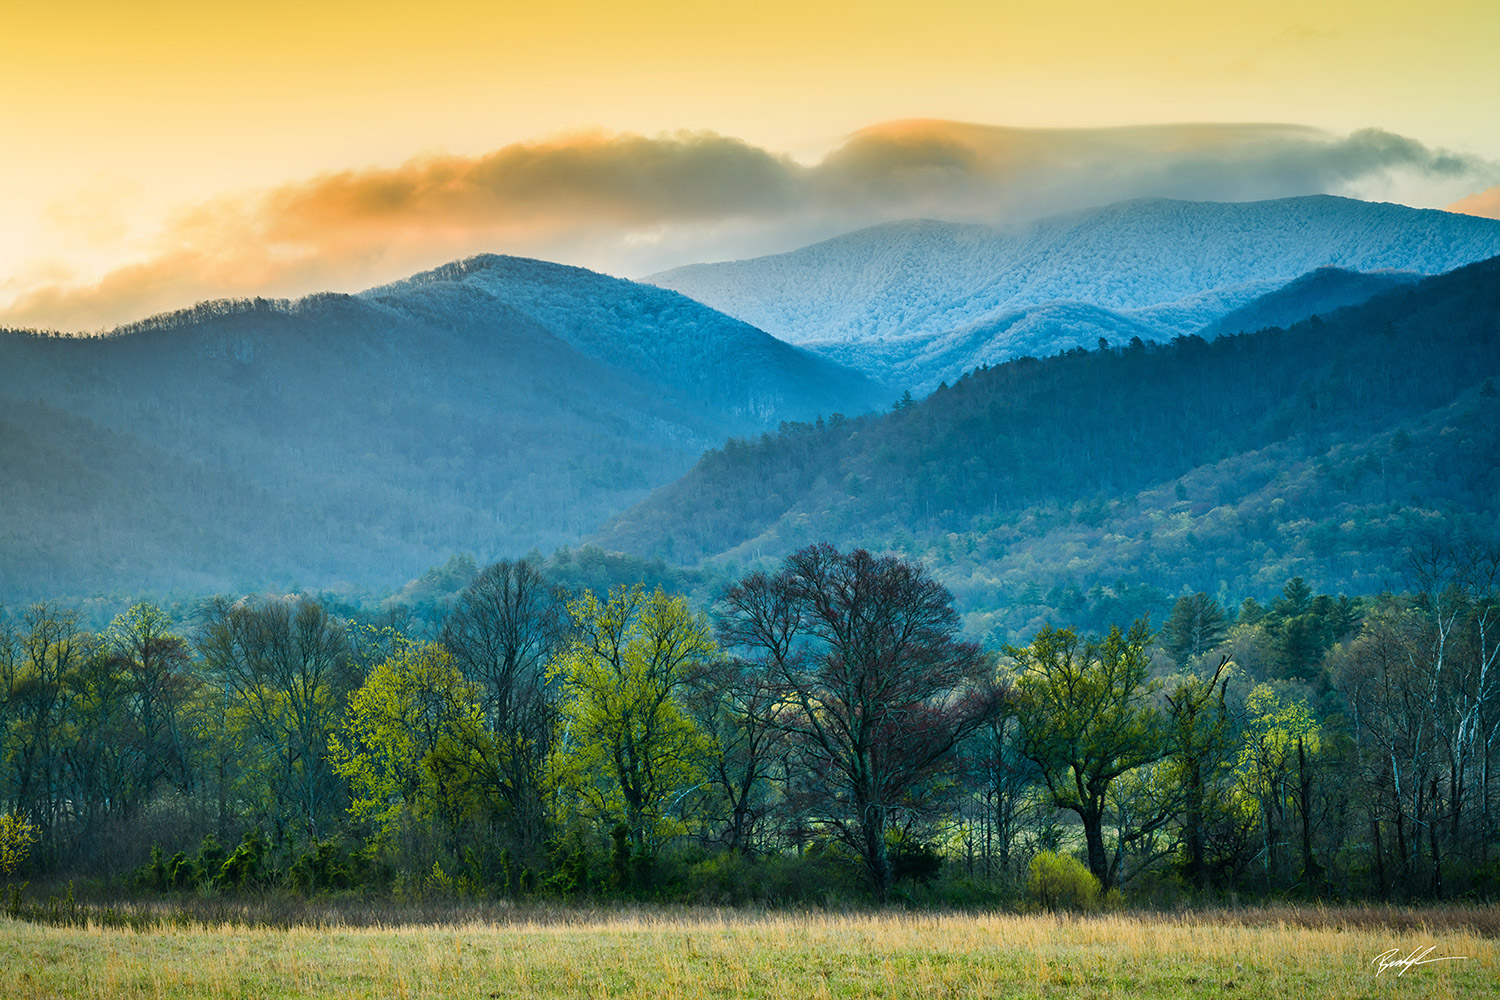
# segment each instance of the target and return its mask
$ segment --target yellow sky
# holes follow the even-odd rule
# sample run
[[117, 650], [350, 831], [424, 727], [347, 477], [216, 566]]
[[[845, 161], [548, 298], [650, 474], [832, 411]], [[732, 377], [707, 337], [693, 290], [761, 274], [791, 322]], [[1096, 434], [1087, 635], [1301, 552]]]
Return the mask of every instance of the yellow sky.
[[[338, 170], [399, 165], [435, 152], [475, 156], [572, 128], [642, 133], [704, 128], [810, 164], [860, 128], [891, 119], [921, 117], [1017, 126], [1090, 126], [1172, 122], [1294, 122], [1342, 134], [1372, 126], [1435, 146], [1499, 161], [1500, 3], [1490, 0], [1214, 3], [1022, 2], [861, 2], [521, 3], [57, 2], [0, 4], [0, 304], [43, 284], [90, 281], [159, 247], [176, 214]], [[1413, 189], [1404, 200], [1435, 202], [1473, 192]]]

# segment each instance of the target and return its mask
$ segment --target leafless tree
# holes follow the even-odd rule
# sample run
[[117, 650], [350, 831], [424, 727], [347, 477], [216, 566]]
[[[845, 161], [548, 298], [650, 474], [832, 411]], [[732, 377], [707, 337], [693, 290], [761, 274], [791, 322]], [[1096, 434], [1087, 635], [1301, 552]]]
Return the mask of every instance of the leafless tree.
[[491, 759], [499, 794], [508, 807], [510, 826], [523, 845], [534, 847], [543, 839], [546, 815], [542, 775], [550, 750], [557, 708], [555, 692], [547, 677], [548, 660], [566, 643], [569, 633], [566, 592], [552, 583], [528, 560], [498, 562], [485, 568], [461, 594], [441, 630], [439, 641], [453, 656], [462, 674], [480, 688], [483, 710], [500, 752]]
[[884, 898], [893, 881], [885, 833], [892, 823], [930, 803], [933, 782], [952, 766], [959, 743], [994, 716], [1002, 700], [991, 663], [974, 644], [957, 639], [959, 625], [950, 594], [917, 564], [860, 550], [845, 554], [824, 543], [793, 553], [775, 576], [753, 574], [725, 591], [718, 620], [723, 643], [749, 651], [777, 686], [782, 707], [775, 722], [794, 742], [807, 787], [823, 791], [820, 819], [861, 856], [875, 890]]

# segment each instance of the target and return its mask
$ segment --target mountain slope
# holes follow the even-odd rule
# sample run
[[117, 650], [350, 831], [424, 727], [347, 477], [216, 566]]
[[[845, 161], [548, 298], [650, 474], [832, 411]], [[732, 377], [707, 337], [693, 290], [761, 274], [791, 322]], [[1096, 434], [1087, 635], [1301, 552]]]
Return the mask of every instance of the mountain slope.
[[[294, 302], [220, 302], [134, 324], [99, 339], [0, 334], [0, 393], [17, 450], [4, 467], [17, 500], [0, 511], [0, 595], [39, 596], [63, 588], [100, 589], [399, 582], [455, 549], [491, 556], [574, 541], [619, 509], [685, 470], [711, 444], [820, 413], [859, 412], [888, 393], [855, 374], [671, 292], [543, 262], [484, 256], [356, 296], [320, 295]], [[49, 500], [52, 478], [88, 484], [82, 509], [63, 509]], [[131, 477], [121, 470], [120, 455], [143, 455], [137, 464], [170, 470], [157, 477]], [[100, 531], [85, 539], [74, 528], [81, 519], [99, 522]], [[61, 413], [70, 418], [70, 438], [48, 430]], [[150, 549], [150, 560], [121, 557], [132, 545]], [[179, 537], [177, 551], [145, 538]]]
[[[1122, 328], [1145, 327], [1155, 340], [1198, 331], [1267, 292], [1322, 266], [1361, 271], [1395, 270], [1434, 274], [1500, 254], [1500, 221], [1324, 196], [1246, 203], [1139, 200], [1046, 219], [1028, 227], [1003, 228], [921, 221], [897, 223], [862, 230], [786, 254], [675, 269], [646, 280], [677, 290], [794, 343], [860, 361], [871, 374], [928, 388], [986, 361], [1088, 346]], [[985, 328], [995, 329], [982, 355], [966, 366], [956, 357], [913, 370], [911, 339]], [[1056, 304], [1079, 304], [1106, 311], [1050, 323], [1044, 313], [1031, 323], [1008, 319]]]
[[1341, 308], [1360, 304], [1378, 295], [1402, 287], [1420, 279], [1421, 275], [1410, 272], [1387, 271], [1364, 273], [1332, 267], [1321, 267], [1232, 311], [1199, 332], [1208, 337], [1240, 332], [1252, 332], [1273, 327], [1287, 327], [1316, 315], [1329, 313]]
[[1015, 602], [1022, 584], [1042, 587], [1121, 576], [1153, 586], [1249, 592], [1257, 574], [1301, 573], [1324, 588], [1378, 589], [1420, 526], [1467, 524], [1481, 534], [1495, 535], [1500, 462], [1500, 258], [1434, 278], [1288, 330], [1084, 352], [979, 370], [907, 409], [823, 426], [799, 425], [758, 443], [736, 441], [706, 456], [688, 475], [617, 517], [597, 540], [604, 547], [686, 563], [776, 555], [817, 539], [900, 549], [932, 560], [977, 615]]

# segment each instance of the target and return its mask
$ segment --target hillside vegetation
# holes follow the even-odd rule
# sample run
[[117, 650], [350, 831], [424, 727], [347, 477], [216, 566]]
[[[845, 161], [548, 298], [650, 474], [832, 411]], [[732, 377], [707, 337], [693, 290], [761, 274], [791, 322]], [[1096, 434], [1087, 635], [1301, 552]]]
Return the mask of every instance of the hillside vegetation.
[[890, 395], [865, 379], [680, 296], [578, 269], [512, 258], [482, 256], [357, 296], [321, 295], [297, 301], [217, 302], [139, 323], [93, 339], [0, 332], [0, 498], [0, 594], [13, 601], [42, 595], [303, 586], [394, 585], [456, 550], [490, 556], [577, 541], [610, 515], [686, 470], [702, 450], [735, 435], [836, 411], [855, 413]]
[[1118, 578], [1171, 591], [1202, 589], [1228, 599], [1264, 593], [1297, 574], [1330, 589], [1370, 593], [1394, 585], [1401, 550], [1426, 531], [1494, 533], [1500, 477], [1500, 259], [1441, 276], [1321, 320], [1208, 342], [1196, 337], [1014, 362], [973, 372], [929, 397], [881, 416], [785, 425], [777, 435], [737, 440], [708, 454], [689, 474], [615, 519], [598, 540], [604, 547], [686, 563], [771, 557], [818, 539], [890, 549], [925, 558], [969, 609], [1010, 608], [1009, 633], [1033, 624], [1023, 606], [1056, 588], [1106, 586]]

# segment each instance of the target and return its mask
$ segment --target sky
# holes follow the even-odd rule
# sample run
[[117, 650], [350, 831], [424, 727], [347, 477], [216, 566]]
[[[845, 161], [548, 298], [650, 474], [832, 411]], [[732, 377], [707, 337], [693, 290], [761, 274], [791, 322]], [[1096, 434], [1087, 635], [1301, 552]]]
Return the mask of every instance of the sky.
[[1500, 4], [1492, 0], [1206, 3], [1065, 0], [957, 2], [476, 3], [97, 2], [0, 3], [0, 325], [95, 330], [207, 298], [359, 289], [481, 251], [533, 255], [635, 277], [682, 263], [779, 251], [876, 222], [913, 215], [1004, 224], [1141, 195], [1235, 200], [1324, 192], [1500, 216], [1500, 70]]

